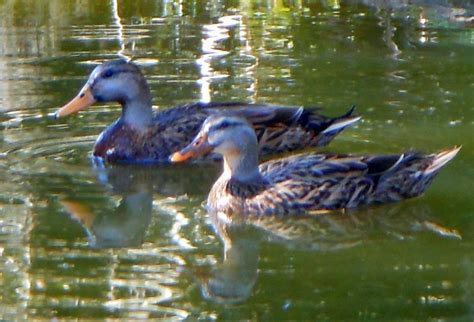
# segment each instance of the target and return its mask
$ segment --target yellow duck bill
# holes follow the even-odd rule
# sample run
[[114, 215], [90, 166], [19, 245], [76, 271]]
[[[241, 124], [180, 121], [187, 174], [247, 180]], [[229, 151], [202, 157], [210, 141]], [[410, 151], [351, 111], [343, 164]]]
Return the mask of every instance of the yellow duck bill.
[[96, 101], [92, 94], [90, 87], [86, 84], [75, 98], [74, 98], [68, 103], [59, 109], [55, 114], [55, 118], [63, 117], [71, 114], [76, 113], [90, 106], [96, 102]]

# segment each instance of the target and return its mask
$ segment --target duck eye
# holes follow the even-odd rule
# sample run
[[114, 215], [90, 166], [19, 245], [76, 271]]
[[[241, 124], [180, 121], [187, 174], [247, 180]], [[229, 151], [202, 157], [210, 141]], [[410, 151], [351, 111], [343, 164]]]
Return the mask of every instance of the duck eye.
[[103, 74], [102, 77], [105, 78], [110, 78], [113, 74], [114, 73], [110, 70], [106, 70]]
[[230, 125], [231, 124], [227, 121], [224, 121], [220, 124], [219, 129], [224, 129], [229, 127]]
[[200, 138], [194, 142], [193, 145], [194, 147], [199, 146], [202, 142], [202, 138]]

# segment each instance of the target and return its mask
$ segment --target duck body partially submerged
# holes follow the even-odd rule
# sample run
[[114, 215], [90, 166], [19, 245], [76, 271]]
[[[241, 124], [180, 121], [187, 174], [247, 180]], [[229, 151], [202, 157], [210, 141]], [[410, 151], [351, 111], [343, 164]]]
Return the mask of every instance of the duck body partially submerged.
[[121, 60], [103, 63], [95, 68], [86, 84], [75, 98], [56, 112], [56, 117], [62, 117], [82, 110], [97, 102], [119, 102], [122, 106], [122, 114], [119, 119], [101, 133], [94, 146], [93, 155], [111, 163], [167, 163], [172, 152], [183, 148], [192, 141], [207, 117], [222, 114], [245, 118], [253, 127], [259, 141], [259, 152], [262, 156], [299, 150], [306, 148], [325, 146], [339, 133], [347, 127], [358, 121], [360, 117], [352, 115], [354, 107], [340, 117], [332, 118], [319, 114], [317, 110], [259, 104], [233, 103], [203, 103], [189, 104], [153, 112], [150, 89], [141, 71], [135, 64]]
[[208, 211], [215, 212], [261, 215], [293, 214], [311, 211], [322, 211], [351, 208], [369, 204], [395, 202], [420, 195], [425, 191], [442, 167], [456, 155], [460, 148], [458, 147], [432, 154], [424, 155], [414, 152], [396, 155], [381, 155], [365, 156], [345, 155], [301, 154], [266, 162], [258, 166], [257, 141], [252, 129], [244, 119], [233, 117], [210, 117], [204, 124], [199, 134], [190, 145], [172, 156], [172, 161], [177, 162], [184, 161], [211, 150], [224, 155], [224, 171], [212, 188], [207, 201]]

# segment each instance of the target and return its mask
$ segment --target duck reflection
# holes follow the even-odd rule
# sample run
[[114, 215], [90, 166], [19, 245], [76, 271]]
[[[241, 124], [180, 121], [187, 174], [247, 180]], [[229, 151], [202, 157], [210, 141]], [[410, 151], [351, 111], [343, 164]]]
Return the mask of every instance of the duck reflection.
[[251, 225], [227, 225], [222, 222], [218, 214], [213, 214], [211, 217], [214, 228], [224, 244], [224, 257], [223, 262], [213, 269], [209, 275], [202, 278], [201, 283], [201, 288], [203, 296], [208, 299], [221, 303], [230, 303], [239, 302], [246, 299], [251, 295], [253, 287], [257, 281], [259, 256], [259, 242], [255, 237]]
[[90, 247], [107, 248], [138, 246], [143, 243], [147, 228], [151, 222], [152, 198], [152, 193], [145, 191], [125, 195], [116, 208], [111, 211], [103, 212], [95, 212], [82, 203], [71, 201], [62, 201], [61, 204], [73, 218], [79, 221], [84, 228], [87, 234]]
[[208, 299], [220, 303], [234, 303], [243, 301], [250, 297], [258, 276], [259, 246], [261, 242], [269, 242], [281, 244], [290, 249], [325, 252], [341, 250], [373, 242], [380, 236], [393, 237], [402, 240], [415, 238], [415, 234], [421, 232], [431, 232], [443, 237], [461, 239], [461, 235], [456, 230], [447, 228], [432, 219], [430, 207], [423, 205], [417, 205], [409, 207], [405, 205], [392, 205], [349, 212], [330, 212], [291, 217], [287, 216], [234, 216], [230, 218], [220, 213], [212, 213], [210, 216], [213, 228], [224, 244], [224, 254], [222, 263], [215, 267], [205, 276], [200, 278], [201, 288], [203, 296]]
[[97, 179], [94, 183], [106, 188], [107, 192], [94, 197], [81, 193], [76, 201], [73, 195], [60, 201], [61, 205], [71, 217], [79, 222], [87, 234], [89, 246], [96, 248], [138, 247], [144, 242], [147, 230], [152, 220], [153, 199], [158, 195], [162, 198], [167, 196], [200, 195], [207, 191], [215, 178], [214, 171], [214, 165], [203, 165], [201, 173], [194, 171], [190, 176], [191, 166], [177, 167], [160, 167], [159, 171], [153, 167], [115, 166], [102, 167], [95, 165], [94, 169]]

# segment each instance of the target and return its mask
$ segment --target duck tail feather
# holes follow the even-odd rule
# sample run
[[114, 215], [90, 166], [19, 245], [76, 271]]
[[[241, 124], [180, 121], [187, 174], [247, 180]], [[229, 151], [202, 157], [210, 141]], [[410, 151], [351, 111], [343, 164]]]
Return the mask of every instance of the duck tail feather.
[[426, 169], [425, 172], [424, 170], [425, 175], [431, 175], [436, 173], [442, 168], [451, 160], [455, 157], [460, 150], [462, 146], [455, 146], [455, 147], [440, 152], [434, 155], [433, 159], [431, 163]]
[[327, 126], [322, 132], [322, 134], [329, 135], [334, 135], [338, 133], [347, 127], [352, 125], [360, 120], [363, 117], [359, 116], [353, 115], [356, 107], [354, 104], [346, 113], [341, 116], [331, 119], [330, 120], [326, 126]]
[[421, 195], [430, 185], [438, 173], [448, 162], [454, 158], [459, 151], [461, 147], [454, 147], [434, 154], [426, 155], [422, 155], [418, 153], [406, 153], [404, 158], [394, 163], [394, 166], [390, 167], [390, 171], [384, 172], [381, 176], [373, 178], [376, 185], [376, 189], [373, 196], [373, 200], [379, 202], [389, 202], [398, 201], [402, 199], [415, 197]]
[[324, 130], [323, 129], [322, 134], [336, 134], [338, 133], [347, 127], [352, 125], [357, 122], [363, 117], [360, 116], [348, 116], [350, 117], [340, 118], [336, 119], [331, 125]]

